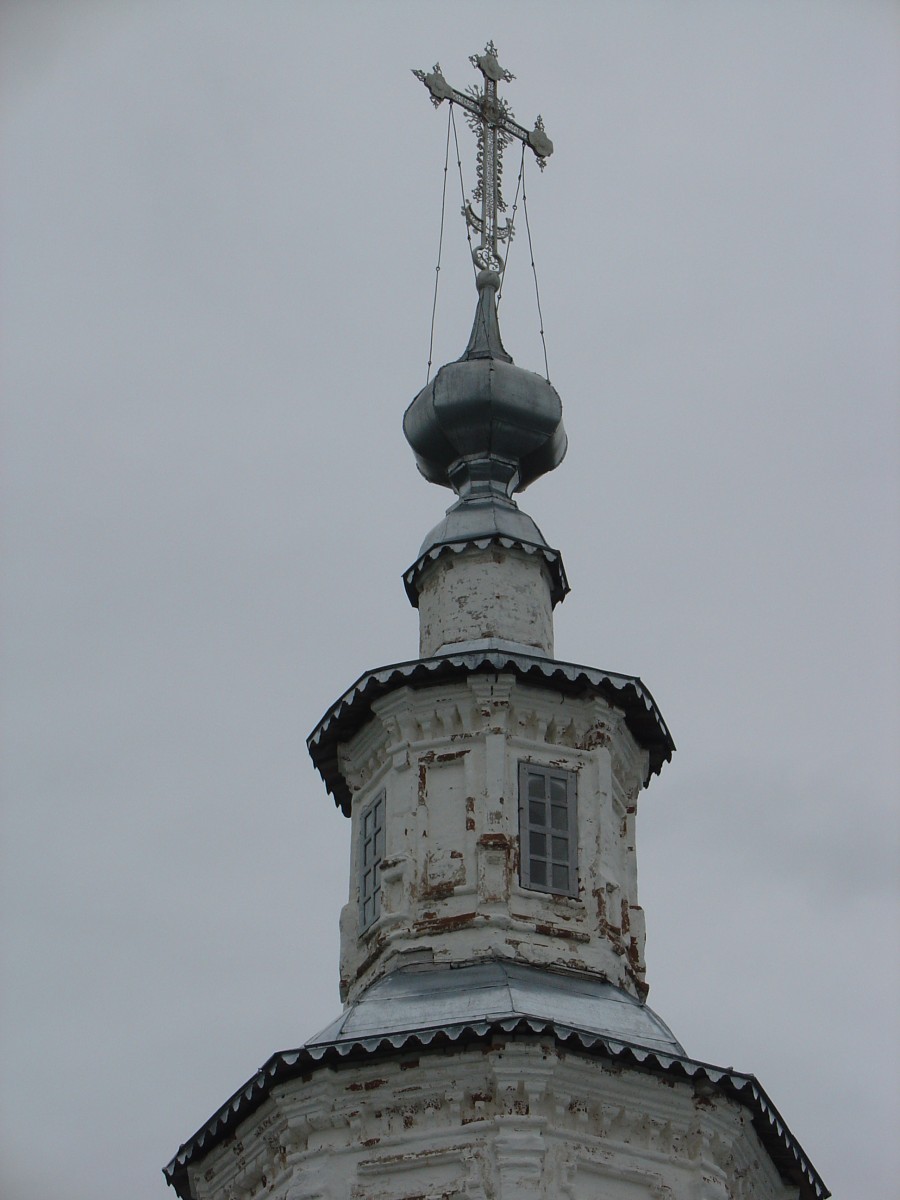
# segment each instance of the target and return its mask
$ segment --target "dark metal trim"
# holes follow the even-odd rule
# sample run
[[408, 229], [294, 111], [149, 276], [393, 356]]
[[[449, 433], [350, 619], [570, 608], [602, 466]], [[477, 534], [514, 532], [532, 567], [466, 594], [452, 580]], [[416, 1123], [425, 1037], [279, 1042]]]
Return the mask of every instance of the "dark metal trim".
[[473, 674], [510, 673], [530, 685], [550, 689], [569, 695], [598, 695], [624, 714], [625, 723], [641, 747], [649, 752], [649, 775], [660, 773], [663, 763], [670, 761], [676, 746], [652, 696], [639, 678], [529, 655], [495, 650], [449, 654], [394, 664], [364, 673], [329, 709], [307, 739], [307, 747], [314, 764], [339, 808], [349, 817], [351, 795], [338, 763], [338, 745], [347, 741], [371, 718], [373, 701], [401, 687], [422, 688], [466, 678]]
[[418, 608], [419, 599], [418, 584], [424, 570], [439, 558], [448, 553], [459, 554], [470, 548], [485, 549], [492, 545], [499, 545], [507, 549], [518, 549], [530, 554], [538, 554], [545, 560], [550, 577], [551, 603], [553, 607], [562, 602], [571, 590], [568, 582], [560, 552], [547, 546], [500, 534], [481, 537], [469, 537], [449, 542], [442, 542], [428, 549], [402, 574], [406, 593], [412, 607]]
[[276, 1053], [240, 1090], [236, 1092], [190, 1140], [182, 1146], [163, 1171], [167, 1181], [182, 1200], [192, 1200], [187, 1168], [218, 1144], [265, 1102], [276, 1084], [307, 1075], [323, 1066], [336, 1066], [373, 1057], [391, 1056], [415, 1048], [443, 1047], [489, 1041], [499, 1035], [522, 1036], [551, 1034], [557, 1042], [587, 1054], [622, 1062], [625, 1066], [659, 1075], [693, 1081], [695, 1085], [721, 1093], [751, 1111], [754, 1128], [783, 1177], [799, 1188], [800, 1200], [826, 1200], [831, 1194], [755, 1076], [679, 1056], [668, 1055], [532, 1017], [482, 1021], [362, 1039], [354, 1042], [300, 1048]]

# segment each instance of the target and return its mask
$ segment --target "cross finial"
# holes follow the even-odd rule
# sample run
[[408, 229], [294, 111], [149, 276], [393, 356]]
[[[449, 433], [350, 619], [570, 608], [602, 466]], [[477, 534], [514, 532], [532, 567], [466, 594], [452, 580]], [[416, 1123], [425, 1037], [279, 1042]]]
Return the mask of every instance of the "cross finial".
[[533, 131], [529, 131], [515, 121], [507, 103], [497, 92], [498, 82], [511, 82], [515, 77], [499, 64], [497, 48], [489, 40], [482, 55], [470, 55], [470, 61], [482, 74], [484, 81], [482, 89], [472, 85], [465, 94], [452, 87], [445, 79], [438, 63], [430, 73], [418, 70], [412, 72], [426, 85], [436, 108], [446, 99], [461, 106], [465, 110], [468, 122], [478, 137], [477, 183], [473, 191], [473, 200], [482, 206], [479, 216], [468, 202], [463, 210], [468, 224], [480, 234], [480, 244], [473, 252], [474, 261], [481, 270], [499, 272], [503, 266], [503, 259], [499, 252], [498, 242], [508, 241], [512, 234], [511, 222], [507, 219], [503, 225], [499, 225], [499, 215], [507, 210], [501, 191], [503, 149], [515, 137], [533, 150], [542, 171], [554, 145], [546, 135], [541, 117], [537, 117]]

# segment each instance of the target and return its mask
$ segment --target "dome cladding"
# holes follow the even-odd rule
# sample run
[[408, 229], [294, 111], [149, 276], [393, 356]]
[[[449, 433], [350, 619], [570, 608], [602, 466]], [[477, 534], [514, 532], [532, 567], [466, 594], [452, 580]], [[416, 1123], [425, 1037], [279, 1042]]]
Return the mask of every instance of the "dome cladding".
[[403, 422], [405, 436], [413, 449], [420, 472], [430, 482], [453, 488], [463, 499], [474, 490], [510, 497], [561, 463], [567, 447], [560, 398], [548, 380], [535, 373], [516, 366], [502, 345], [496, 310], [496, 292], [500, 281], [495, 272], [483, 271], [478, 275], [479, 300], [468, 348], [460, 359], [443, 366], [407, 408]]

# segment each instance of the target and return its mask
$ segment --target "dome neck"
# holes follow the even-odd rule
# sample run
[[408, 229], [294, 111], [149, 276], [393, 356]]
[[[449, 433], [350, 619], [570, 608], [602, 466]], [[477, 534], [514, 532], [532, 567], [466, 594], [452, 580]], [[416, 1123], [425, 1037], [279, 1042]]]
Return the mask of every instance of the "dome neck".
[[514, 361], [505, 349], [501, 338], [497, 310], [496, 295], [501, 283], [500, 276], [494, 271], [480, 270], [476, 278], [476, 283], [479, 295], [473, 327], [468, 344], [464, 353], [458, 361], [469, 361], [479, 359], [497, 359], [509, 363]]
[[448, 470], [449, 480], [460, 501], [466, 502], [490, 497], [513, 504], [512, 497], [519, 484], [520, 476], [517, 464], [494, 455], [468, 456], [457, 460]]

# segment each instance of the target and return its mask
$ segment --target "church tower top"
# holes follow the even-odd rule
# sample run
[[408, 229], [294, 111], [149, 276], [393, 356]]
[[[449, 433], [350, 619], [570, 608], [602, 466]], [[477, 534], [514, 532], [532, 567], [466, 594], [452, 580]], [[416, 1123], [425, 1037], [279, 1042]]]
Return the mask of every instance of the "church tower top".
[[566, 449], [560, 399], [548, 380], [514, 365], [500, 338], [496, 301], [511, 224], [499, 225], [501, 151], [511, 137], [520, 138], [543, 161], [553, 149], [539, 121], [530, 133], [515, 123], [496, 86], [511, 79], [491, 43], [471, 60], [484, 77], [483, 89], [456, 93], [439, 70], [418, 74], [435, 100], [461, 104], [479, 137], [478, 215], [467, 204], [466, 219], [482, 236], [474, 256], [478, 299], [472, 335], [461, 358], [442, 367], [404, 413], [404, 429], [424, 478], [457, 494], [404, 579], [420, 625], [419, 658], [368, 670], [331, 706], [307, 741], [312, 760], [350, 824], [350, 886], [340, 918], [340, 1016], [302, 1047], [275, 1055], [179, 1151], [165, 1171], [181, 1200], [320, 1200], [335, 1196], [533, 1198], [641, 1195], [769, 1200], [824, 1200], [829, 1194], [754, 1078], [694, 1061], [646, 1001], [643, 912], [637, 890], [636, 819], [639, 795], [675, 750], [663, 717], [640, 679], [554, 659], [551, 611], [567, 590], [561, 559], [512, 497], [560, 462]]
[[516, 124], [496, 88], [508, 78], [492, 43], [474, 59], [485, 86], [466, 95], [449, 87], [438, 67], [422, 78], [436, 102], [461, 103], [478, 137], [480, 217], [467, 204], [466, 219], [482, 236], [473, 254], [478, 296], [472, 333], [461, 357], [442, 366], [408, 406], [402, 423], [422, 476], [457, 493], [443, 520], [427, 535], [418, 559], [403, 578], [419, 617], [419, 658], [365, 674], [332, 708], [309, 739], [310, 753], [353, 828], [350, 899], [342, 914], [341, 993], [352, 1007], [380, 980], [404, 971], [503, 962], [543, 973], [564, 971], [595, 980], [638, 1003], [644, 999], [643, 914], [637, 902], [634, 825], [637, 795], [674, 749], [661, 715], [640, 681], [556, 661], [553, 648], [553, 609], [568, 590], [560, 556], [513, 497], [561, 462], [566, 449], [561, 400], [547, 378], [515, 365], [501, 341], [496, 302], [504, 263], [498, 247], [512, 236], [511, 223], [499, 224], [501, 149], [513, 136], [544, 160], [552, 148], [539, 126], [530, 133]]
[[[502, 343], [497, 313], [497, 296], [505, 263], [498, 247], [514, 234], [511, 220], [499, 221], [506, 208], [501, 189], [503, 149], [515, 138], [532, 149], [541, 168], [553, 149], [539, 116], [530, 132], [516, 122], [505, 100], [498, 95], [498, 83], [514, 77], [498, 63], [496, 47], [489, 41], [483, 54], [470, 59], [483, 75], [483, 87], [461, 92], [449, 86], [437, 63], [431, 73], [413, 72], [427, 87], [436, 106], [447, 100], [462, 107], [477, 137], [477, 182], [472, 198], [482, 207], [479, 215], [468, 202], [463, 210], [467, 223], [481, 238], [472, 252], [479, 298], [467, 348], [459, 359], [443, 366], [414, 399], [404, 414], [404, 433], [414, 452], [419, 471], [429, 482], [453, 488], [459, 499], [423, 541], [418, 560], [405, 574], [407, 594], [421, 614], [422, 580], [436, 560], [448, 552], [459, 553], [499, 545], [528, 561], [526, 570], [535, 603], [547, 610], [543, 624], [548, 627], [531, 646], [551, 654], [550, 611], [569, 591], [560, 554], [549, 546], [534, 521], [518, 507], [512, 496], [561, 463], [567, 448], [560, 397], [547, 378], [516, 366]], [[446, 645], [484, 640], [484, 634], [462, 624]], [[494, 639], [522, 643], [515, 618], [505, 631], [491, 629]]]

